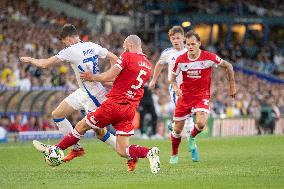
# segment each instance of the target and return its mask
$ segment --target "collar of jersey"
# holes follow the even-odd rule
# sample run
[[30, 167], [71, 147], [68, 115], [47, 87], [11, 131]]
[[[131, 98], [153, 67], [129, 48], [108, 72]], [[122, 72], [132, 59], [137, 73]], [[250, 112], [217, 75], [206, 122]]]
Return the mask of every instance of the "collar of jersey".
[[190, 61], [194, 61], [198, 59], [199, 59], [199, 58], [201, 54], [202, 50], [200, 49], [198, 57], [194, 59], [189, 58], [188, 53], [187, 51], [187, 57]]

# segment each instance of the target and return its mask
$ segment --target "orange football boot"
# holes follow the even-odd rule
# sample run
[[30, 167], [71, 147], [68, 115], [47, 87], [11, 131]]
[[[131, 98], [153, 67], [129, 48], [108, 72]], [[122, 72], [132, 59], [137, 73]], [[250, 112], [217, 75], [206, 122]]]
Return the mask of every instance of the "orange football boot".
[[82, 148], [78, 149], [80, 150], [75, 150], [73, 149], [69, 151], [68, 155], [64, 157], [63, 162], [67, 162], [72, 160], [73, 159], [77, 157], [83, 156], [85, 153], [84, 149]]
[[131, 159], [127, 161], [128, 169], [129, 172], [133, 172], [135, 170], [137, 162], [138, 162], [138, 159]]

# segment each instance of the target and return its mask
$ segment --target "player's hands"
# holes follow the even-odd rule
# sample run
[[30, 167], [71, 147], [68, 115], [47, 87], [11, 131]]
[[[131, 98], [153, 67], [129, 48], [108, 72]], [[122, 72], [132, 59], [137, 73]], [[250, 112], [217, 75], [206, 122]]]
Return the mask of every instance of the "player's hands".
[[34, 58], [28, 57], [21, 57], [19, 58], [21, 62], [26, 63], [31, 63], [33, 59]]
[[152, 79], [149, 84], [149, 88], [148, 86], [149, 90], [153, 90], [155, 88], [156, 82], [155, 83]]
[[235, 84], [231, 85], [230, 84], [229, 95], [233, 98], [235, 98], [236, 94], [236, 89]]
[[179, 97], [183, 96], [182, 95], [182, 93], [181, 89], [176, 89], [178, 90], [175, 90], [176, 95]]
[[80, 79], [83, 81], [94, 81], [94, 76], [92, 71], [88, 69], [87, 71], [83, 72], [80, 73]]

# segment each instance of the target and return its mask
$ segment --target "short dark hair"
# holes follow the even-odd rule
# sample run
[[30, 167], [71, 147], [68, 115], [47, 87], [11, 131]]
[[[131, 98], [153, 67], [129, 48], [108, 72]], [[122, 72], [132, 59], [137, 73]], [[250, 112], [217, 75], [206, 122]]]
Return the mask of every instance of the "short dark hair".
[[169, 30], [168, 35], [169, 37], [172, 36], [177, 33], [182, 33], [180, 34], [184, 35], [184, 31], [182, 27], [180, 26], [174, 26]]
[[61, 31], [59, 35], [59, 39], [61, 40], [67, 37], [74, 36], [78, 35], [78, 34], [77, 30], [75, 26], [71, 24], [65, 24], [61, 30]]
[[189, 31], [185, 34], [185, 38], [187, 38], [187, 39], [193, 36], [199, 41], [201, 40], [200, 37], [195, 31], [191, 30]]

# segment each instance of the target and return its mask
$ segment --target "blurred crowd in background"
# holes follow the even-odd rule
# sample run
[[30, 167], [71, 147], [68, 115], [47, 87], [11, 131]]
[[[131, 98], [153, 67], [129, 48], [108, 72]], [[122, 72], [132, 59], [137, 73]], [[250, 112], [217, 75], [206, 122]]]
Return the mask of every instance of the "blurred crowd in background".
[[[261, 1], [255, 0], [240, 0], [236, 1], [224, 0], [214, 0], [210, 1], [202, 0], [170, 0], [166, 1], [146, 0], [123, 0], [119, 1], [111, 0], [60, 0], [66, 2], [75, 6], [97, 14], [103, 12], [106, 14], [121, 15], [132, 15], [134, 11], [146, 12], [147, 11], [153, 11], [160, 12], [160, 14], [165, 14], [175, 12], [179, 13], [179, 14], [191, 12], [193, 13], [214, 14], [221, 14], [241, 16], [282, 16], [284, 15], [283, 11], [284, 7], [281, 0], [270, 1], [268, 0]], [[161, 10], [165, 10], [162, 13]]]
[[[18, 87], [22, 90], [30, 90], [32, 86], [63, 86], [72, 91], [77, 88], [75, 76], [71, 68], [68, 64], [43, 70], [27, 64], [19, 63], [19, 56], [30, 56], [38, 58], [46, 58], [55, 55], [63, 46], [57, 37], [60, 27], [66, 23], [72, 23], [77, 27], [83, 41], [92, 41], [99, 44], [118, 55], [123, 51], [122, 46], [125, 36], [121, 33], [112, 33], [108, 35], [101, 33], [92, 33], [83, 20], [67, 17], [64, 13], [59, 14], [51, 10], [44, 10], [35, 2], [2, 0], [0, 6], [0, 87], [9, 88]], [[283, 84], [272, 84], [253, 75], [248, 75], [237, 71], [235, 75], [238, 92], [236, 99], [231, 99], [228, 94], [226, 74], [214, 69], [212, 76], [212, 87], [211, 116], [216, 117], [228, 118], [243, 117], [252, 117], [261, 121], [262, 110], [269, 106], [272, 114], [277, 120], [284, 112], [284, 89]], [[277, 42], [271, 41], [264, 45], [256, 46], [256, 49], [244, 47], [240, 44], [232, 43], [229, 49], [225, 49], [223, 44], [210, 44], [203, 48], [216, 53], [221, 57], [236, 65], [249, 67], [259, 72], [278, 75], [278, 71], [284, 69], [284, 58], [278, 49], [280, 48]], [[236, 15], [258, 15], [283, 16], [283, 4], [277, 4], [278, 1], [265, 1], [267, 6], [260, 5], [256, 0], [240, 1], [233, 3], [226, 1], [210, 1], [210, 6], [204, 6], [208, 1], [194, 1], [190, 5], [196, 10], [206, 13], [228, 13]], [[40, 117], [18, 115], [11, 116], [1, 115], [0, 124], [10, 131], [45, 130], [56, 130], [50, 114]], [[154, 113], [149, 110], [152, 120], [154, 116], [160, 123], [164, 117], [171, 117], [175, 108], [168, 93], [167, 67], [165, 67], [160, 76], [155, 90], [149, 92], [155, 109]], [[104, 10], [106, 14], [129, 15], [133, 9], [134, 1], [107, 1], [101, 0], [91, 1], [81, 0], [77, 1], [71, 0], [64, 1], [94, 13]], [[144, 52], [149, 56], [153, 66], [158, 61], [161, 50], [150, 41], [143, 44]], [[155, 10], [155, 6], [161, 6], [155, 1], [147, 1], [146, 8]], [[109, 69], [109, 64], [101, 59], [101, 71]], [[81, 116], [79, 112], [73, 115], [71, 122], [76, 123]], [[134, 2], [142, 5], [146, 1], [139, 0]], [[183, 5], [182, 0], [179, 8], [183, 11]], [[147, 112], [147, 106], [141, 109]]]

